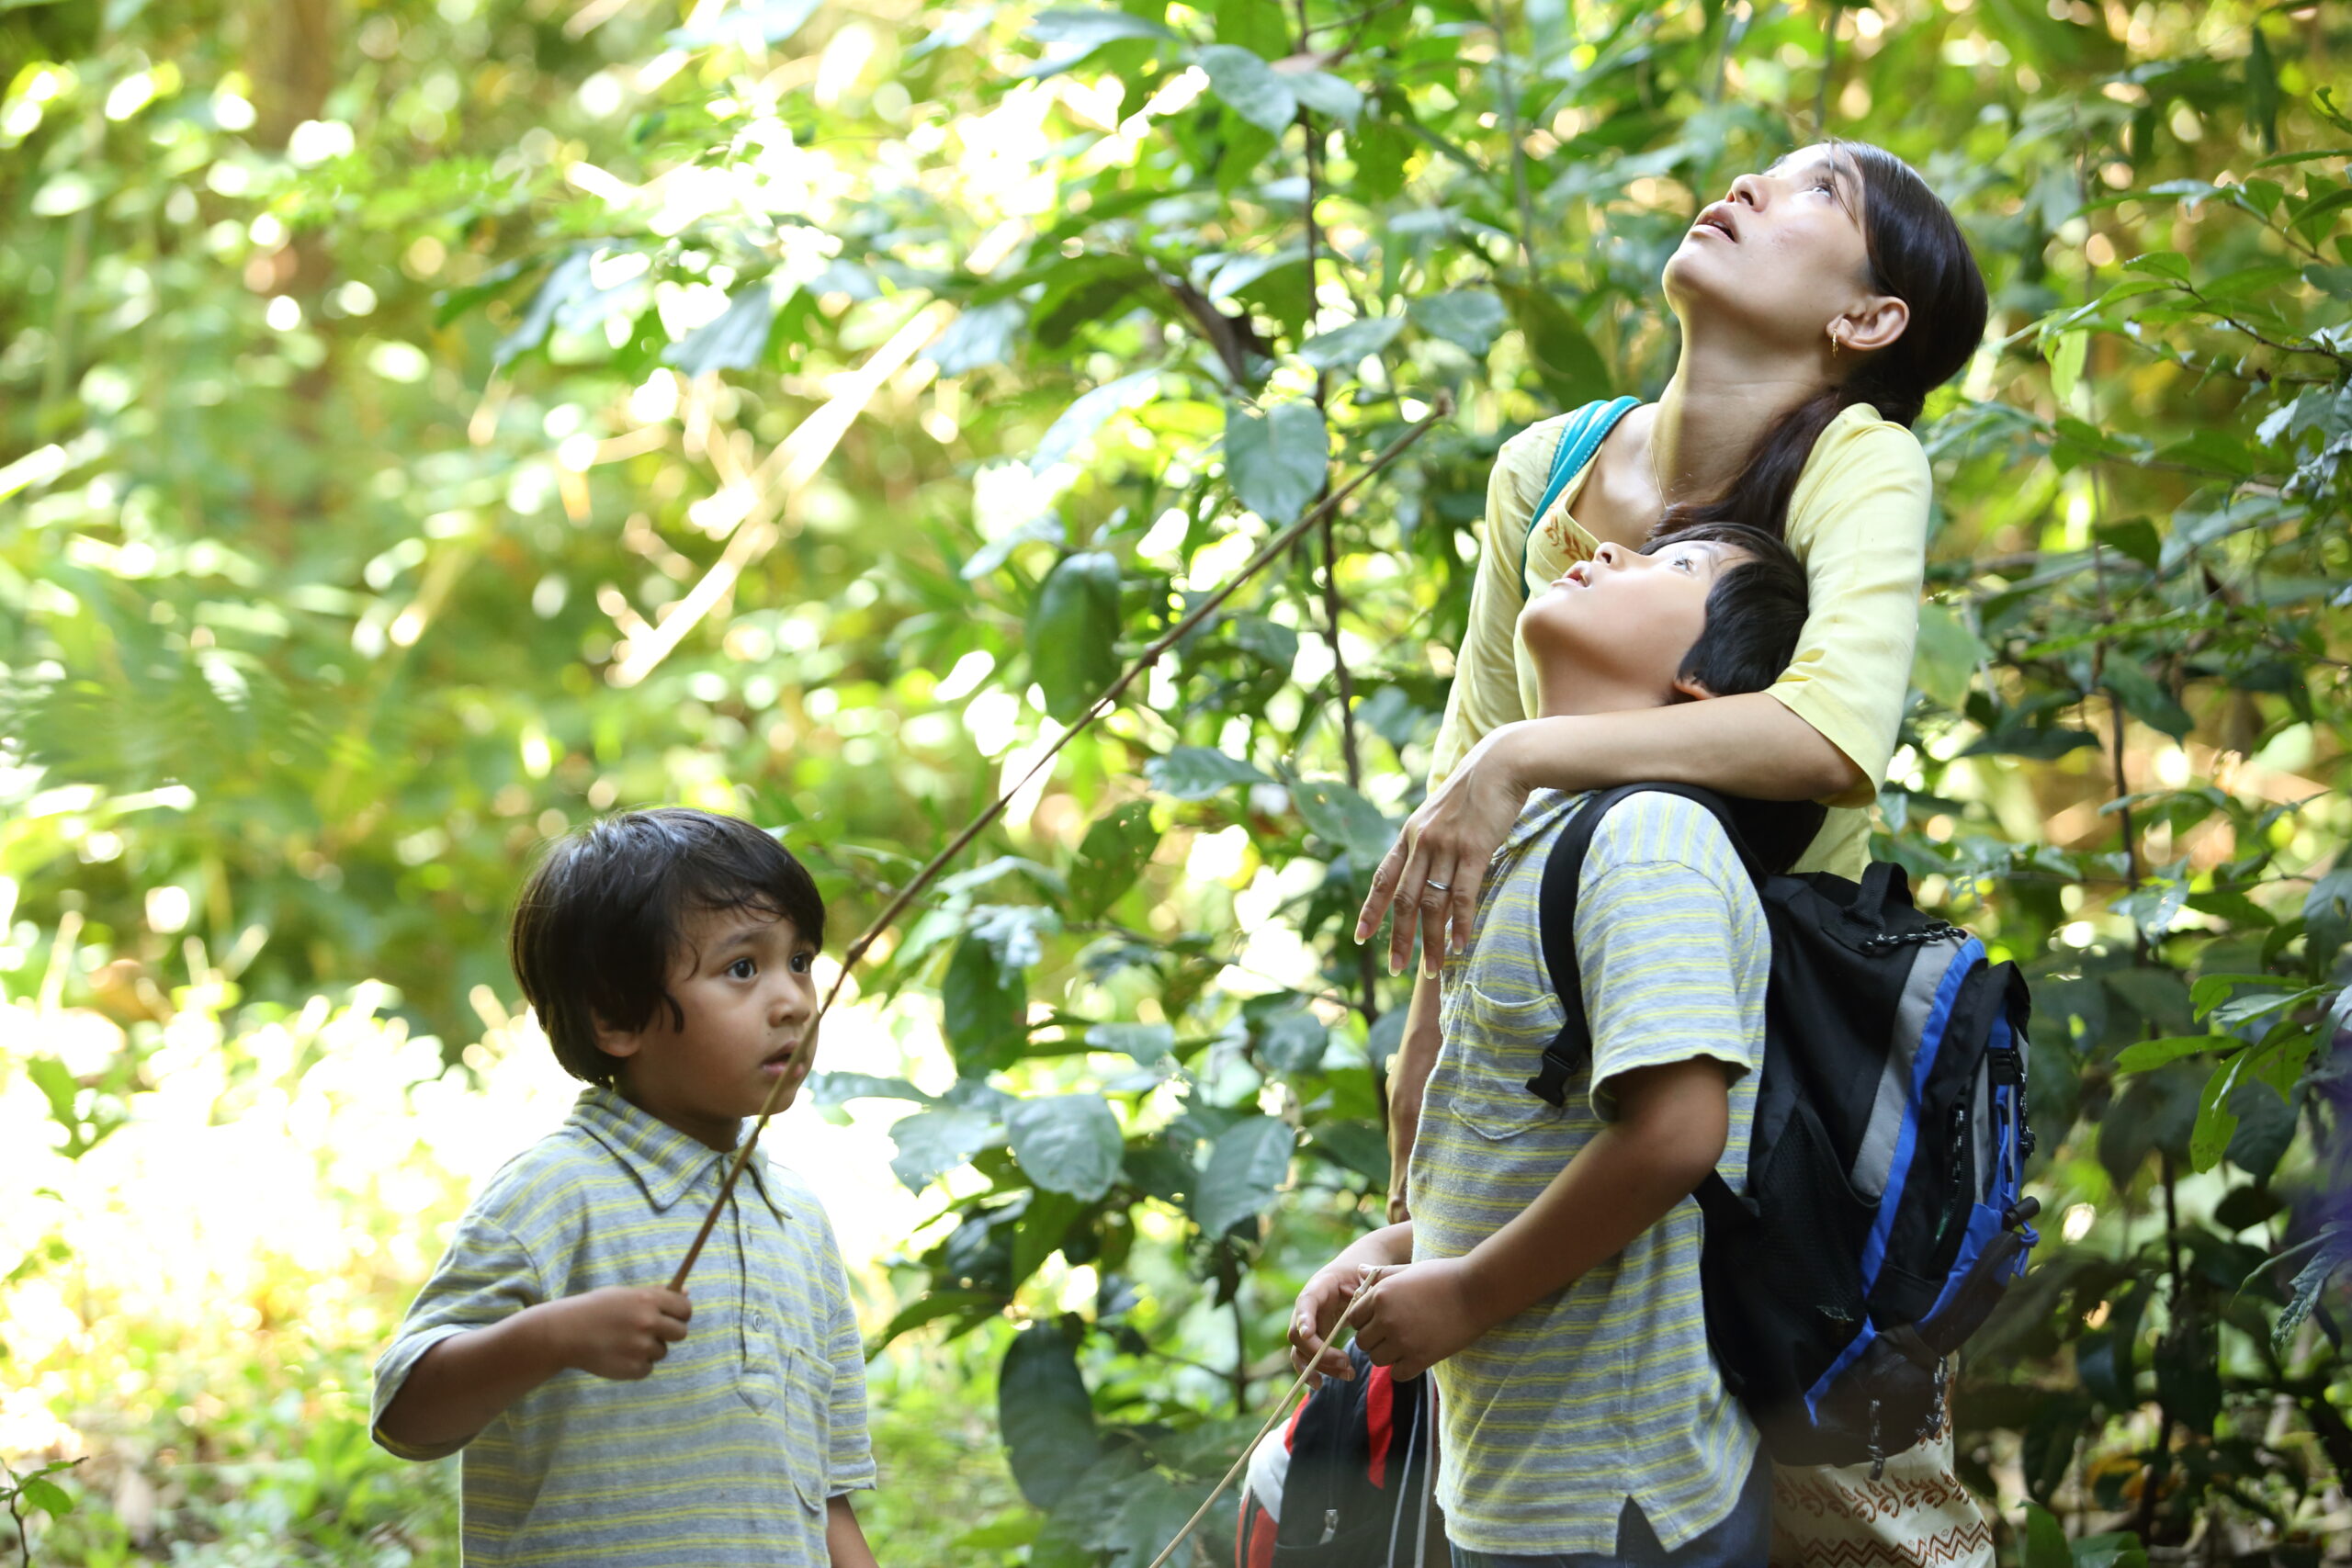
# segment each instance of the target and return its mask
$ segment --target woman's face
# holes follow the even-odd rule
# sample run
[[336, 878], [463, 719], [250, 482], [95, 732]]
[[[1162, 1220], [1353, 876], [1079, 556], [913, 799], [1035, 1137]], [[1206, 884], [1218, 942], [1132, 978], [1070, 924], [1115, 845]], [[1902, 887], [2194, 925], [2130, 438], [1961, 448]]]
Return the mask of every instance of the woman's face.
[[1738, 176], [1725, 197], [1704, 208], [1666, 265], [1661, 277], [1668, 301], [1689, 333], [1694, 326], [1719, 323], [1770, 344], [1812, 352], [1826, 350], [1830, 324], [1873, 298], [1868, 253], [1860, 217], [1865, 201], [1860, 176], [1851, 161], [1822, 144], [1793, 152], [1761, 173]]

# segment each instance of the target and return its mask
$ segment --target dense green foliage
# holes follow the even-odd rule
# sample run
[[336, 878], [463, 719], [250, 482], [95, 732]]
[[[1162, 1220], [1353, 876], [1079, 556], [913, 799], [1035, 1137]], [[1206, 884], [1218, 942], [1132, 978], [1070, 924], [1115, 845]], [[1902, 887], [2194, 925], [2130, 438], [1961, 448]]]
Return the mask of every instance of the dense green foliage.
[[[2324, 8], [2012, 0], [1771, 5], [1322, 0], [1037, 9], [704, 0], [283, 0], [0, 5], [0, 387], [1, 986], [27, 1003], [96, 1010], [124, 1028], [103, 1062], [0, 1043], [0, 1075], [38, 1088], [72, 1156], [135, 1118], [174, 1016], [209, 1009], [242, 1034], [375, 979], [453, 1066], [515, 1004], [500, 948], [504, 904], [536, 840], [613, 805], [677, 798], [754, 814], [812, 860], [846, 934], [1257, 546], [1450, 398], [1455, 411], [1157, 664], [878, 944], [860, 987], [909, 1041], [908, 1074], [820, 1079], [820, 1100], [903, 1100], [897, 1170], [936, 1216], [908, 1239], [884, 1344], [911, 1334], [996, 1390], [1016, 1502], [974, 1503], [952, 1548], [898, 1514], [911, 1561], [1145, 1564], [1286, 1382], [1280, 1327], [1298, 1280], [1380, 1209], [1384, 1074], [1406, 994], [1348, 936], [1372, 864], [1417, 795], [1464, 613], [1487, 466], [1505, 435], [1596, 394], [1657, 391], [1676, 349], [1656, 277], [1697, 207], [1822, 125], [1909, 157], [1962, 215], [1995, 295], [1986, 346], [1921, 421], [1939, 493], [1916, 691], [1877, 847], [2036, 981], [2032, 1098], [2049, 1246], [1969, 1359], [1958, 1404], [1963, 1467], [2035, 1563], [2065, 1561], [2055, 1524], [2312, 1562], [2352, 1485], [2352, 1373], [2340, 1345], [2352, 1230], [2317, 1201], [2352, 923], [2344, 748], [2352, 487], [2352, 126], [2325, 73], [2352, 39]], [[359, 1440], [325, 1469], [369, 1494], [301, 1549], [325, 1562], [450, 1551], [445, 1506]], [[122, 1552], [126, 1529], [68, 1515], [54, 1539]], [[300, 1446], [287, 1418], [224, 1415], [251, 1444]], [[242, 1528], [220, 1507], [185, 1515], [191, 1536]], [[73, 1263], [36, 1247], [7, 1285]]]

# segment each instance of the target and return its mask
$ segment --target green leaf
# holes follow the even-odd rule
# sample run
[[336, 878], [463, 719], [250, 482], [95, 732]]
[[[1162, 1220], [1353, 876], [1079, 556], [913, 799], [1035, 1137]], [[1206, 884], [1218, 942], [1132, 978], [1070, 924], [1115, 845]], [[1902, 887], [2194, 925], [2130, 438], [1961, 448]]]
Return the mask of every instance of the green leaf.
[[1019, 333], [1027, 321], [1027, 309], [1017, 300], [1002, 300], [967, 308], [925, 349], [922, 357], [935, 364], [942, 377], [956, 377], [1010, 359]]
[[1292, 796], [1308, 828], [1326, 841], [1347, 852], [1359, 869], [1366, 873], [1385, 854], [1396, 836], [1396, 828], [1377, 807], [1346, 784], [1334, 780], [1290, 780]]
[[2114, 549], [2152, 570], [2159, 570], [2163, 543], [2154, 525], [2147, 520], [2135, 518], [2114, 524], [2101, 525], [2095, 529], [2095, 536], [2102, 545]]
[[1120, 11], [1074, 7], [1051, 9], [1038, 13], [1031, 21], [1028, 33], [1037, 42], [1048, 44], [1098, 44], [1123, 39], [1173, 39], [1178, 35], [1160, 23]]
[[2240, 1053], [2213, 1068], [2198, 1100], [2196, 1118], [2189, 1143], [2190, 1162], [2194, 1170], [2199, 1173], [2209, 1170], [2221, 1160], [2236, 1131], [2239, 1119], [2230, 1104], [2232, 1089], [2245, 1060], [2245, 1053]]
[[926, 1324], [945, 1317], [958, 1317], [969, 1322], [1001, 1312], [1005, 1300], [992, 1292], [952, 1289], [931, 1291], [901, 1308], [884, 1327], [877, 1338], [865, 1348], [868, 1360], [902, 1335]]
[[2079, 331], [2059, 334], [2052, 344], [2045, 344], [2045, 352], [2050, 364], [2052, 391], [2061, 406], [2073, 404], [2075, 389], [2079, 386], [2086, 355], [2087, 334]]
[[1047, 714], [1061, 723], [1073, 723], [1122, 671], [1114, 645], [1120, 627], [1120, 569], [1116, 558], [1105, 552], [1085, 551], [1064, 558], [1041, 585], [1028, 621], [1027, 640], [1033, 673], [1045, 693]]
[[726, 310], [718, 318], [696, 328], [664, 352], [662, 360], [691, 377], [723, 370], [747, 370], [756, 367], [763, 358], [776, 311], [772, 285], [763, 277], [733, 295]]
[[1561, 408], [1575, 408], [1609, 395], [1614, 381], [1608, 366], [1578, 319], [1552, 292], [1511, 283], [1499, 288], [1510, 317], [1525, 341], [1532, 366], [1552, 400]]
[[812, 1074], [805, 1083], [814, 1101], [820, 1105], [838, 1105], [858, 1098], [882, 1098], [907, 1100], [926, 1104], [938, 1104], [939, 1100], [905, 1079], [843, 1071], [831, 1071]]
[[1148, 400], [1157, 390], [1160, 374], [1156, 368], [1129, 374], [1094, 388], [1073, 401], [1051, 425], [1030, 458], [1032, 469], [1041, 471], [1068, 458], [1115, 414]]
[[1329, 1043], [1329, 1026], [1309, 1010], [1302, 1007], [1281, 1012], [1266, 1023], [1260, 1032], [1259, 1048], [1268, 1064], [1280, 1072], [1308, 1071], [1319, 1066]]
[[2188, 260], [2181, 252], [2161, 251], [2136, 255], [2124, 262], [2125, 268], [2147, 273], [2158, 277], [2186, 285], [2192, 281]]
[[1050, 1510], [1061, 1503], [1102, 1454], [1092, 1404], [1075, 1359], [1075, 1343], [1061, 1324], [1034, 1324], [1012, 1338], [999, 1374], [1000, 1429], [1014, 1479], [1024, 1498], [1035, 1506]]
[[2271, 1085], [2248, 1078], [2236, 1084], [2229, 1094], [2228, 1106], [2238, 1123], [2224, 1150], [2224, 1157], [2259, 1182], [2269, 1181], [2296, 1135], [2297, 1123], [2294, 1111]]
[[951, 957], [942, 987], [941, 1003], [948, 1043], [961, 1074], [968, 1078], [1007, 1067], [1019, 1059], [1027, 1041], [1027, 999], [1025, 984], [1017, 971], [1007, 975], [989, 942], [969, 933], [959, 942]]
[[1414, 299], [1408, 308], [1408, 317], [1424, 331], [1456, 345], [1474, 356], [1483, 356], [1510, 320], [1503, 303], [1495, 294], [1481, 290], [1458, 290]]
[[595, 292], [591, 275], [594, 248], [583, 244], [564, 254], [542, 282], [516, 325], [492, 350], [493, 364], [501, 364], [544, 343], [560, 312], [580, 296]]
[[2124, 657], [2109, 657], [2103, 666], [2101, 682], [2119, 696], [2132, 716], [2177, 739], [2185, 739], [2193, 727], [2193, 719], [2166, 689], [2151, 677], [2140, 663]]
[[1059, 1248], [1084, 1204], [1078, 1197], [1045, 1189], [1035, 1193], [1017, 1223], [1013, 1237], [1011, 1284], [1016, 1292]]
[[1193, 1216], [1204, 1234], [1215, 1238], [1266, 1212], [1286, 1175], [1295, 1135], [1289, 1124], [1276, 1118], [1254, 1114], [1234, 1124], [1215, 1141], [1193, 1202]]
[[1963, 710], [1976, 670], [1988, 656], [1988, 649], [1958, 613], [1932, 600], [1921, 606], [1911, 684], [1940, 705], [1955, 713]]
[[1287, 83], [1299, 104], [1337, 119], [1351, 130], [1357, 125], [1363, 107], [1363, 95], [1353, 85], [1330, 73], [1317, 69], [1280, 73], [1278, 78]]
[[1351, 371], [1363, 359], [1385, 349], [1402, 331], [1406, 319], [1398, 316], [1373, 316], [1317, 334], [1300, 346], [1299, 355], [1311, 367], [1325, 371]]
[[1172, 1051], [1175, 1041], [1174, 1029], [1167, 1023], [1106, 1022], [1091, 1025], [1086, 1032], [1086, 1043], [1091, 1048], [1120, 1052], [1145, 1065], [1157, 1062]]
[[889, 1130], [899, 1153], [890, 1160], [892, 1171], [910, 1191], [920, 1192], [941, 1176], [962, 1167], [976, 1153], [1001, 1140], [995, 1119], [985, 1112], [963, 1108], [946, 1108], [903, 1116]]
[[1238, 615], [1231, 620], [1235, 642], [1274, 670], [1288, 677], [1295, 662], [1300, 644], [1298, 634], [1291, 627], [1258, 615]]
[[24, 1503], [49, 1515], [52, 1519], [61, 1518], [71, 1513], [74, 1506], [73, 1498], [65, 1490], [47, 1480], [34, 1476], [25, 1478], [21, 1483], [20, 1492]]
[[1200, 49], [1197, 61], [1209, 78], [1211, 91], [1244, 120], [1278, 136], [1297, 118], [1298, 99], [1292, 86], [1261, 58], [1246, 49], [1227, 44], [1213, 44]]
[[1386, 1138], [1376, 1124], [1363, 1121], [1337, 1122], [1323, 1119], [1312, 1124], [1311, 1146], [1330, 1159], [1385, 1189], [1392, 1176]]
[[1241, 503], [1277, 527], [1293, 522], [1323, 488], [1329, 469], [1329, 441], [1322, 413], [1309, 402], [1297, 401], [1277, 404], [1258, 415], [1238, 403], [1228, 406], [1225, 442], [1228, 481]]
[[1006, 1112], [1006, 1124], [1015, 1159], [1036, 1186], [1091, 1202], [1106, 1193], [1118, 1172], [1124, 1140], [1116, 1117], [1101, 1095], [1084, 1092], [1021, 1100]]
[[2079, 1539], [2071, 1543], [2072, 1568], [2148, 1568], [2149, 1558], [2135, 1535], [2130, 1532], [2110, 1532]]
[[2226, 1047], [2233, 1043], [2230, 1037], [2222, 1034], [2172, 1036], [2141, 1041], [2126, 1047], [2116, 1058], [2115, 1071], [2118, 1077], [2149, 1071], [2200, 1052]]
[[1079, 919], [1099, 919], [1137, 879], [1161, 840], [1148, 801], [1132, 800], [1117, 807], [1092, 824], [1080, 845], [1069, 874], [1070, 897]]
[[2026, 1534], [2021, 1560], [2022, 1568], [2072, 1568], [2072, 1559], [2063, 1527], [2053, 1514], [2038, 1504], [2030, 1502], [2025, 1505]]
[[1182, 800], [1206, 800], [1237, 784], [1272, 783], [1271, 777], [1246, 762], [1209, 748], [1179, 745], [1161, 757], [1151, 759], [1146, 764], [1147, 777], [1155, 789]]

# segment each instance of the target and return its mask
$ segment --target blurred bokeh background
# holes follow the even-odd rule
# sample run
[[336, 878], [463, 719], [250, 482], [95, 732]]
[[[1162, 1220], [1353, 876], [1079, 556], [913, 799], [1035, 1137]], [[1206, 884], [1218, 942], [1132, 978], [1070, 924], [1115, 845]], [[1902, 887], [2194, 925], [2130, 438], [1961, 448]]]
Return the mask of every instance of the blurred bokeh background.
[[2325, 1202], [2346, 1089], [2347, 463], [2352, 461], [2352, 21], [2341, 6], [2134, 1], [1139, 0], [1057, 6], [772, 0], [0, 0], [0, 1461], [31, 1558], [50, 1563], [454, 1563], [454, 1466], [402, 1466], [366, 1440], [367, 1370], [477, 1179], [560, 1117], [569, 1095], [503, 964], [504, 910], [537, 843], [613, 807], [677, 800], [753, 816], [816, 864], [845, 940], [1146, 642], [1449, 393], [1458, 410], [1137, 683], [876, 948], [775, 1148], [825, 1193], [857, 1268], [886, 1486], [864, 1509], [885, 1563], [1145, 1564], [1285, 1383], [1280, 1328], [1299, 1278], [1381, 1211], [1384, 1082], [1405, 995], [1347, 936], [1369, 865], [1418, 795], [1464, 611], [1487, 465], [1507, 434], [1595, 395], [1657, 392], [1675, 346], [1656, 276], [1698, 206], [1824, 129], [1911, 158], [1962, 217], [1995, 292], [1986, 344], [1919, 424], [1939, 479], [1929, 605], [1878, 851], [2034, 977], [2039, 1269], [1971, 1350], [1958, 1402], [1962, 1472], [1996, 1516], [2005, 1562], [2316, 1563], [2352, 1541], [2352, 1376], [2342, 1352], [2352, 1219]]

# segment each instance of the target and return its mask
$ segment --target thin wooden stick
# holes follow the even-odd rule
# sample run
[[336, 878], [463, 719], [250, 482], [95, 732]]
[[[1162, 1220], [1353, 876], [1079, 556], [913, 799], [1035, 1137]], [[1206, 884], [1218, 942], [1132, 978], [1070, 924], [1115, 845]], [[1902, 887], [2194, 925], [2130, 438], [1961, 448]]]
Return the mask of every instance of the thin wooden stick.
[[[813, 1052], [817, 1032], [855, 965], [874, 943], [949, 863], [1004, 812], [1012, 800], [1078, 735], [1109, 712], [1134, 681], [1243, 586], [1337, 510], [1357, 490], [1385, 468], [1453, 410], [1452, 395], [1440, 392], [1429, 414], [1403, 433], [1347, 483], [1280, 532], [1231, 579], [1151, 644], [1091, 702], [1078, 720], [1048, 746], [1022, 776], [932, 858], [845, 952], [839, 971], [809, 1028], [806, 1048]], [[789, 1078], [780, 1075], [766, 1095], [752, 1131], [741, 1143], [693, 1242], [670, 1281], [670, 1290], [681, 1292], [742, 1168], [775, 1111], [777, 1095]]]
[[[1148, 1568], [1161, 1568], [1199, 1526], [1210, 1509], [1245, 1467], [1257, 1448], [1286, 1413], [1320, 1359], [1319, 1354], [1304, 1368], [1259, 1431], [1244, 1448], [1240, 1455], [1183, 1527], [1153, 1561]], [[1332, 1348], [1358, 1305], [1372, 1288], [1377, 1272], [1367, 1265], [1364, 1275], [1325, 1342], [1326, 1348]]]

